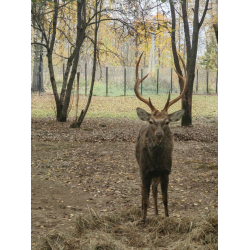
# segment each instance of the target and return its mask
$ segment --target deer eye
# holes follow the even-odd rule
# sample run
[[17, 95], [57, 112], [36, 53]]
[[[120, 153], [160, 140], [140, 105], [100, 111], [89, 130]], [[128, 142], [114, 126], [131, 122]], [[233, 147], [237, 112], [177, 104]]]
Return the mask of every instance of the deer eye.
[[148, 122], [151, 124], [153, 124], [153, 121], [151, 120]]
[[168, 125], [169, 123], [169, 121], [166, 121], [165, 124]]

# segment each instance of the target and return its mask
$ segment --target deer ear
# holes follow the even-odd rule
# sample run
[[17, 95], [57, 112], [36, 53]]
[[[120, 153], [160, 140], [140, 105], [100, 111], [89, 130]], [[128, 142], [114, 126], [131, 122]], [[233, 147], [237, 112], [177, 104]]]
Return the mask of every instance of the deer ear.
[[150, 114], [148, 113], [144, 110], [140, 108], [138, 108], [136, 109], [138, 117], [142, 120], [144, 121], [148, 121], [150, 117]]
[[183, 109], [178, 111], [177, 111], [168, 115], [168, 118], [170, 122], [175, 122], [181, 119], [183, 116], [185, 112]]

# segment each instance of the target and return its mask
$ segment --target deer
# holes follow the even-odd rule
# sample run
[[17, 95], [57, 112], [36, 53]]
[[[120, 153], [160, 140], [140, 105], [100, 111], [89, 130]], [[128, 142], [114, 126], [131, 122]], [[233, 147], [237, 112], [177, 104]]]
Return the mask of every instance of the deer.
[[152, 191], [154, 203], [154, 211], [156, 216], [158, 215], [157, 198], [157, 189], [160, 182], [164, 207], [166, 217], [169, 217], [168, 206], [168, 194], [169, 176], [171, 172], [172, 163], [173, 141], [173, 135], [170, 130], [169, 123], [178, 121], [182, 118], [185, 112], [183, 109], [170, 114], [168, 112], [169, 107], [181, 99], [185, 93], [187, 86], [187, 72], [185, 63], [179, 54], [184, 70], [185, 77], [181, 76], [175, 69], [176, 74], [183, 80], [184, 85], [180, 95], [170, 102], [170, 90], [164, 108], [160, 111], [155, 108], [152, 103], [149, 96], [149, 100], [144, 99], [140, 94], [138, 89], [140, 84], [148, 75], [148, 74], [140, 80], [138, 70], [141, 58], [143, 54], [142, 53], [136, 65], [136, 80], [134, 88], [134, 91], [138, 99], [148, 105], [152, 113], [150, 113], [138, 107], [136, 110], [137, 112], [137, 116], [143, 121], [149, 122], [141, 128], [136, 141], [135, 150], [135, 155], [140, 169], [142, 202], [141, 204], [143, 220], [145, 222], [149, 205], [149, 200], [150, 188], [152, 185]]

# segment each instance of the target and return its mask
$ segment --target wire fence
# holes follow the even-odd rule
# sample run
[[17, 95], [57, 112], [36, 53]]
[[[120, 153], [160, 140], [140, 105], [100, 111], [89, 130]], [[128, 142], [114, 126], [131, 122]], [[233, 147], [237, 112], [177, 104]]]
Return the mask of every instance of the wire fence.
[[[97, 67], [96, 74], [96, 78], [93, 93], [94, 96], [129, 96], [134, 95], [135, 73], [135, 67]], [[148, 77], [140, 84], [139, 89], [140, 93], [145, 95], [154, 94], [161, 94], [170, 92], [173, 93], [180, 93], [178, 77], [174, 70], [170, 68], [160, 68], [152, 72], [150, 72]], [[197, 94], [218, 94], [218, 71], [210, 71], [197, 69], [195, 73], [193, 92]], [[80, 72], [79, 90], [79, 94], [88, 95], [90, 89], [92, 70], [92, 65], [83, 64], [82, 66], [79, 66], [77, 71]], [[55, 79], [56, 79], [58, 90], [60, 90], [62, 85], [64, 70], [66, 65], [62, 65], [60, 66], [54, 66]], [[45, 92], [52, 93], [48, 68], [44, 67], [43, 75], [44, 85]], [[139, 68], [139, 77], [141, 78], [147, 74], [147, 69]], [[72, 93], [75, 93], [76, 88], [73, 88]]]

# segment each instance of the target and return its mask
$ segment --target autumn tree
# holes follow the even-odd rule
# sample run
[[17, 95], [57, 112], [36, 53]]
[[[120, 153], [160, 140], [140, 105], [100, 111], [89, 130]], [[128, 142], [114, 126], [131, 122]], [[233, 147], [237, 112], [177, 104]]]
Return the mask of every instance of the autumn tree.
[[218, 43], [218, 0], [211, 0], [212, 17], [213, 27], [217, 43]]
[[[63, 1], [55, 0], [53, 2], [48, 0], [48, 7], [43, 15], [37, 12], [37, 10], [32, 9], [32, 23], [34, 23], [33, 28], [38, 30], [42, 33], [44, 42], [42, 43], [34, 42], [31, 44], [38, 44], [43, 46], [47, 49], [48, 65], [51, 84], [56, 104], [56, 114], [57, 120], [63, 122], [67, 120], [68, 111], [73, 83], [76, 75], [80, 52], [84, 41], [87, 39], [94, 43], [90, 35], [94, 33], [95, 17], [97, 15], [101, 15], [101, 19], [97, 22], [112, 21], [118, 21], [124, 26], [129, 26], [129, 19], [122, 19], [122, 17], [126, 17], [125, 12], [121, 9], [115, 7], [113, 3], [107, 4], [96, 13], [95, 12], [95, 3], [99, 6], [104, 6], [104, 0], [97, 1], [97, 2], [83, 0], [71, 1], [73, 0], [68, 1], [64, 0]], [[71, 49], [68, 57], [63, 56], [67, 61], [65, 72], [63, 76], [63, 82], [60, 95], [59, 94], [55, 77], [53, 65], [53, 53], [55, 53], [55, 48], [62, 39], [62, 36], [70, 45]], [[70, 16], [65, 15], [65, 11], [69, 5], [72, 5]], [[42, 0], [31, 0], [34, 2], [39, 2]], [[71, 20], [72, 17], [73, 21], [70, 25], [69, 20]]]
[[[75, 122], [74, 120], [70, 127], [73, 128], [79, 128], [81, 125], [86, 115], [91, 102], [92, 97], [93, 93], [93, 89], [95, 80], [96, 69], [97, 55], [97, 39], [98, 31], [100, 23], [101, 17], [102, 5], [101, 3], [99, 7], [97, 0], [95, 2], [95, 20], [94, 37], [93, 44], [94, 48], [93, 59], [93, 63], [92, 74], [91, 85], [88, 100], [85, 109], [81, 111], [81, 113], [78, 119], [76, 118]], [[99, 8], [99, 13], [98, 10], [98, 6]]]
[[[32, 82], [31, 91], [34, 92], [39, 91], [44, 92], [43, 79], [43, 46], [39, 44], [34, 44], [33, 47], [33, 67]], [[42, 34], [36, 29], [33, 29], [33, 41], [34, 43], [38, 42], [42, 43], [43, 42], [43, 38]], [[32, 8], [37, 10], [40, 13], [42, 13], [44, 9], [44, 3], [43, 3], [38, 6], [37, 5], [36, 3], [32, 3]]]
[[[181, 126], [188, 126], [192, 125], [192, 103], [193, 87], [195, 75], [195, 69], [197, 56], [199, 33], [205, 18], [208, 8], [209, 0], [206, 0], [204, 8], [201, 16], [199, 19], [199, 15], [200, 1], [198, 0], [194, 0], [194, 5], [192, 9], [193, 14], [192, 25], [190, 23], [188, 19], [187, 6], [187, 1], [183, 0], [181, 3], [182, 11], [182, 17], [184, 24], [184, 28], [186, 47], [187, 56], [186, 61], [187, 73], [188, 75], [187, 90], [182, 100], [182, 107], [185, 111], [184, 115], [181, 122]], [[174, 59], [175, 68], [180, 75], [183, 75], [180, 67], [179, 60], [177, 53], [175, 34], [176, 32], [175, 25], [176, 27], [176, 16], [175, 1], [169, 0], [172, 22], [172, 32], [171, 36], [172, 44], [172, 51]], [[183, 82], [179, 77], [179, 82], [181, 90], [183, 89]]]
[[200, 64], [207, 70], [218, 70], [218, 51], [217, 42], [214, 40], [216, 39], [214, 33], [211, 37], [211, 39], [207, 41], [206, 45], [206, 49], [204, 54], [205, 55], [200, 58]]
[[[31, 12], [32, 14], [32, 18], [33, 28], [39, 30], [43, 37], [43, 43], [32, 42], [33, 44], [37, 44], [41, 45], [45, 47], [47, 51], [48, 66], [49, 70], [51, 84], [56, 104], [56, 115], [58, 121], [66, 121], [67, 117], [67, 112], [70, 100], [70, 97], [79, 57], [80, 47], [85, 37], [85, 30], [82, 24], [82, 18], [81, 20], [83, 5], [85, 4], [85, 0], [77, 2], [77, 32], [75, 41], [72, 47], [73, 47], [71, 55], [67, 59], [67, 63], [66, 70], [63, 77], [63, 83], [60, 95], [60, 97], [58, 92], [57, 85], [54, 73], [53, 56], [56, 40], [57, 33], [58, 19], [59, 14], [63, 7], [70, 3], [70, 1], [60, 4], [59, 0], [55, 0], [51, 3], [48, 3], [48, 7], [45, 11], [45, 14], [42, 14], [37, 11], [38, 10], [33, 8]], [[32, 1], [37, 3], [38, 5], [40, 1]]]

